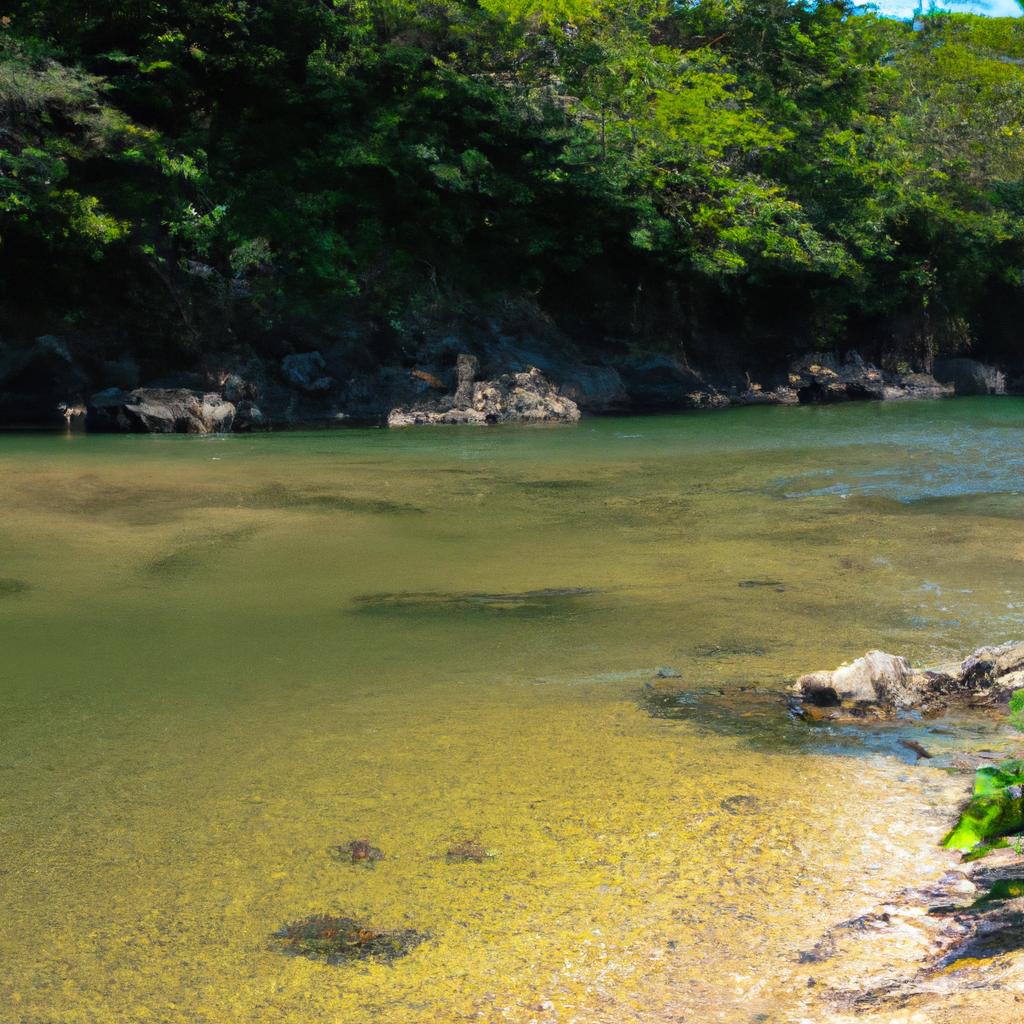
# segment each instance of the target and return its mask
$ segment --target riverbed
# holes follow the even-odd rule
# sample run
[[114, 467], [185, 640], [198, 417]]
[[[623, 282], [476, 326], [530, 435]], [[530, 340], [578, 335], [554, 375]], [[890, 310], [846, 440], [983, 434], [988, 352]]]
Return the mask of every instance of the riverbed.
[[[948, 823], [951, 777], [891, 742], [861, 742], [791, 722], [770, 701], [798, 674], [881, 648], [930, 664], [984, 643], [1024, 637], [1024, 399], [741, 409], [729, 413], [591, 420], [567, 428], [428, 428], [208, 437], [0, 435], [0, 1019], [4, 1024], [494, 1022], [826, 1021], [827, 1008], [814, 1005], [800, 957], [828, 928], [949, 867], [936, 844]], [[282, 954], [270, 937], [283, 924], [314, 913], [348, 914], [383, 928], [414, 928], [429, 938], [400, 961], [334, 966]], [[327, 848], [364, 836], [385, 854], [371, 866], [338, 862]], [[482, 863], [449, 863], [446, 849], [472, 837], [489, 852]], [[685, 714], [657, 715], [649, 694], [674, 685]], [[995, 1018], [976, 1006], [948, 1010], [960, 1024]], [[926, 744], [954, 743], [920, 725]]]

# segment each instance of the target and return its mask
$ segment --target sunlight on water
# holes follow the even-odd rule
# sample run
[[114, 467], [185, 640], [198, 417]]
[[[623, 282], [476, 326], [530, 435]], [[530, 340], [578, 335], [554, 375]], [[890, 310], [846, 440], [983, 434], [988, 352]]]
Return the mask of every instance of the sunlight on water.
[[[578, 428], [347, 432], [216, 438], [0, 436], [0, 722], [1, 1022], [48, 1022], [568, 1022], [821, 1020], [794, 965], [825, 929], [949, 865], [933, 845], [945, 827], [946, 776], [885, 746], [795, 738], [782, 702], [753, 714], [745, 686], [779, 691], [797, 674], [881, 647], [927, 663], [984, 643], [1024, 636], [1022, 401], [1011, 400], [750, 410], [722, 414], [583, 422]], [[430, 937], [404, 960], [337, 966], [282, 955], [270, 937], [283, 924], [314, 913], [350, 915], [383, 929], [412, 928]], [[651, 716], [643, 695], [661, 665], [681, 672], [679, 714]], [[371, 866], [338, 863], [327, 848], [366, 836], [385, 856]], [[492, 854], [481, 863], [448, 863], [446, 849], [474, 837]]]

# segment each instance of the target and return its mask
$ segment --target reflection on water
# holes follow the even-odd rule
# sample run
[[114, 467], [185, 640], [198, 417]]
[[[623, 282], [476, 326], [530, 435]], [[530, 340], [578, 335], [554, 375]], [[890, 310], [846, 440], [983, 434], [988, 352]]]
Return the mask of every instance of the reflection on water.
[[[373, 431], [218, 438], [0, 436], [0, 843], [0, 1020], [15, 1022], [370, 1022], [525, 1021], [823, 1020], [794, 964], [828, 927], [949, 865], [933, 844], [943, 831], [960, 726], [913, 721], [863, 730], [791, 721], [781, 692], [791, 677], [879, 646], [930, 663], [982, 643], [1023, 636], [1021, 402], [1010, 399], [792, 409], [582, 423], [577, 429]], [[399, 960], [341, 963], [281, 955], [275, 931], [308, 920], [358, 922], [357, 931], [429, 937]], [[327, 852], [362, 838], [387, 855], [368, 870]], [[452, 862], [446, 852], [472, 839], [488, 856]], [[1007, 740], [996, 724], [979, 720], [977, 737], [998, 747]], [[920, 763], [898, 740], [911, 736], [936, 756]]]

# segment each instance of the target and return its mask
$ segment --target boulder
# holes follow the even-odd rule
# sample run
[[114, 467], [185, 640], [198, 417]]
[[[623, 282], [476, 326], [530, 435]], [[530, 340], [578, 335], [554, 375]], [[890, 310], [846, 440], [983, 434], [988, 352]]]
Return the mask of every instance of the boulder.
[[521, 373], [505, 374], [493, 380], [479, 382], [474, 379], [479, 364], [474, 356], [460, 355], [457, 362], [457, 388], [453, 395], [429, 401], [407, 408], [393, 408], [386, 421], [390, 427], [443, 424], [480, 425], [513, 422], [577, 422], [581, 415], [575, 402], [563, 395], [535, 367]]
[[235, 406], [214, 392], [205, 392], [183, 389], [137, 388], [127, 393], [118, 389], [109, 389], [93, 396], [89, 404], [98, 425], [133, 432], [205, 434], [227, 432], [231, 430], [235, 416]]
[[1006, 395], [1006, 382], [1004, 374], [995, 368], [972, 359], [964, 358], [937, 360], [934, 365], [934, 375], [937, 380], [953, 386], [956, 395]]
[[845, 700], [860, 703], [883, 703], [898, 707], [912, 707], [917, 692], [913, 672], [909, 663], [905, 658], [878, 651], [871, 651], [862, 657], [833, 671], [822, 671], [799, 677], [795, 690], [815, 704], [838, 704]]
[[890, 378], [883, 388], [881, 398], [888, 401], [897, 400], [934, 399], [952, 397], [955, 391], [951, 385], [940, 383], [933, 375], [922, 373], [913, 373]]
[[761, 384], [751, 382], [747, 385], [746, 389], [738, 393], [733, 400], [736, 405], [799, 405], [799, 395], [794, 387], [782, 385], [769, 389], [764, 388]]
[[221, 386], [221, 394], [225, 400], [237, 406], [243, 402], [256, 400], [259, 396], [259, 388], [255, 382], [237, 373], [228, 373], [223, 379]]
[[796, 681], [794, 692], [799, 700], [816, 707], [869, 706], [880, 712], [916, 709], [931, 711], [954, 705], [980, 707], [1006, 703], [1014, 691], [1024, 687], [1024, 643], [1012, 642], [978, 649], [959, 664], [936, 669], [914, 670], [905, 658], [878, 651], [868, 652], [865, 656], [831, 671], [821, 671], [802, 676]]
[[892, 401], [915, 399], [933, 399], [953, 396], [953, 389], [951, 385], [941, 383], [930, 374], [920, 373], [896, 374], [888, 373], [867, 362], [856, 352], [850, 352], [841, 364], [831, 354], [812, 353], [801, 358], [791, 366], [789, 384], [802, 404], [824, 404], [841, 401], [866, 399]]
[[1001, 645], [978, 648], [960, 666], [960, 683], [995, 702], [1007, 701], [1016, 689], [1024, 688], [1024, 643], [1010, 642]]

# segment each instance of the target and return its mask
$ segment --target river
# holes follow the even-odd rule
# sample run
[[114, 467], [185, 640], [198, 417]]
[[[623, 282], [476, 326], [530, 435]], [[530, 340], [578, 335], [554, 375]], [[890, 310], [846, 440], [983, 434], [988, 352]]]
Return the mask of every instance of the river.
[[[923, 663], [1024, 634], [1024, 400], [966, 399], [956, 401], [735, 410], [728, 413], [592, 420], [567, 428], [365, 430], [216, 437], [0, 435], [0, 1018], [5, 1024], [546, 1022], [819, 1021], [798, 958], [829, 927], [949, 865], [935, 845], [947, 822], [939, 805], [947, 777], [891, 743], [859, 743], [787, 721], [784, 704], [749, 690], [781, 691], [794, 676], [881, 647]], [[385, 928], [415, 928], [430, 938], [396, 962], [334, 966], [282, 955], [269, 938], [283, 923], [317, 912], [349, 914]], [[372, 867], [337, 862], [327, 847], [365, 836], [386, 855]], [[490, 851], [484, 863], [449, 864], [444, 851], [471, 836]], [[678, 714], [652, 715], [650, 695], [676, 688]], [[660, 666], [681, 678], [657, 681]]]

